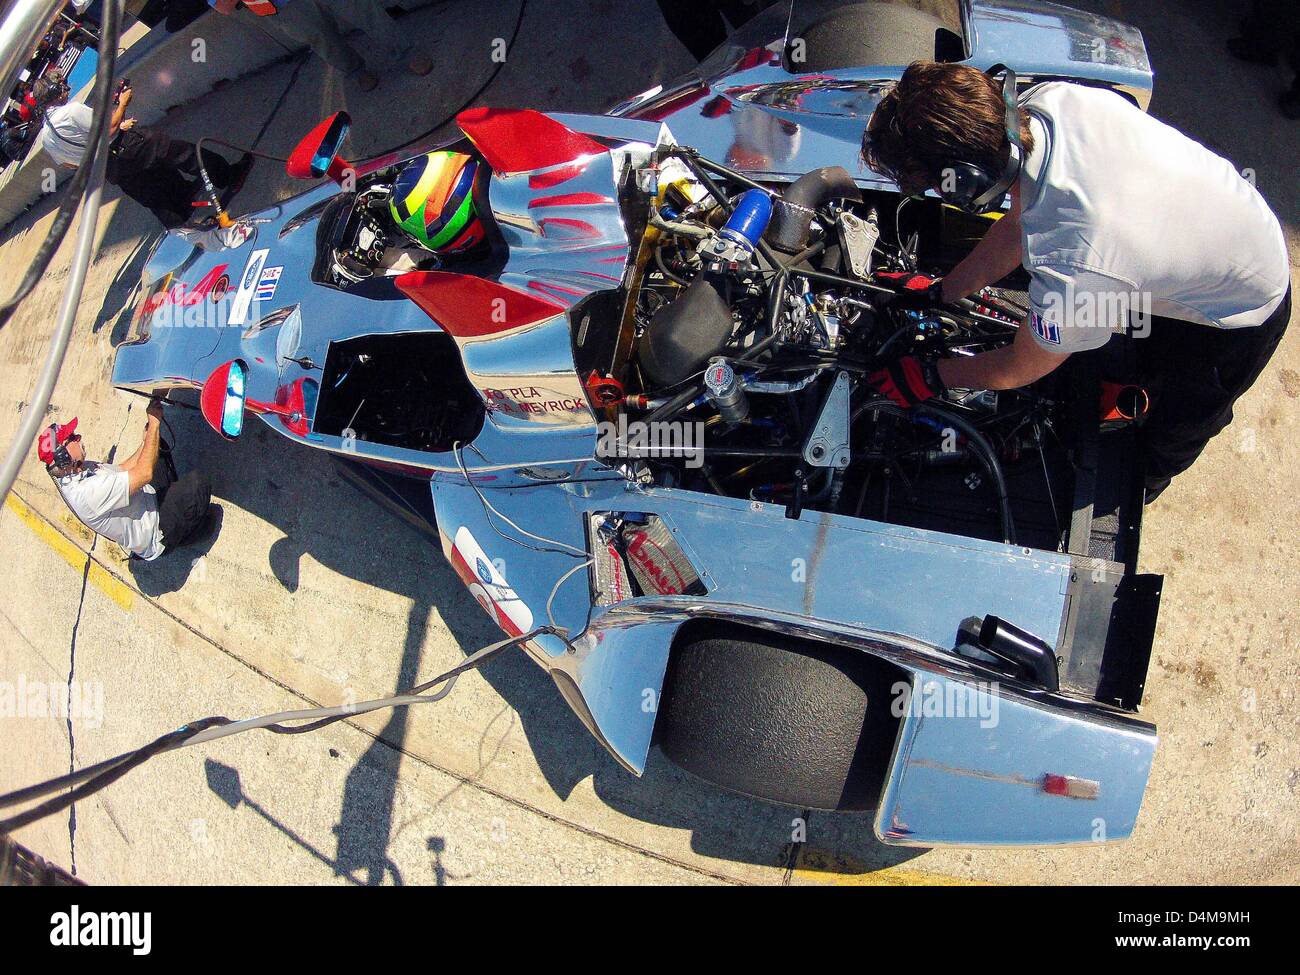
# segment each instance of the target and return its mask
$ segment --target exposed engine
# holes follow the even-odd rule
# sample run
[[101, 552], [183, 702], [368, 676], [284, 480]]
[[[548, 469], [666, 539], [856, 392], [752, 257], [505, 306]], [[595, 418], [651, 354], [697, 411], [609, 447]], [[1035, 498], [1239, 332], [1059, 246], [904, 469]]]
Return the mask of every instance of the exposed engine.
[[677, 421], [686, 442], [697, 428], [700, 449], [630, 451], [629, 473], [662, 484], [785, 505], [791, 518], [809, 508], [1056, 549], [1068, 522], [1071, 466], [1058, 381], [1009, 392], [952, 390], [941, 398], [908, 411], [877, 394], [865, 378], [903, 352], [929, 357], [967, 356], [1008, 343], [1026, 314], [1023, 292], [987, 290], [974, 301], [919, 307], [915, 299], [902, 301], [891, 274], [916, 271], [924, 248], [917, 233], [903, 240], [898, 212], [910, 202], [881, 192], [865, 200], [847, 172], [835, 166], [805, 175], [777, 197], [741, 175], [684, 150], [670, 149], [650, 175], [638, 174], [651, 203], [641, 286], [635, 298], [632, 350], [622, 377], [624, 396], [617, 406], [629, 421]]

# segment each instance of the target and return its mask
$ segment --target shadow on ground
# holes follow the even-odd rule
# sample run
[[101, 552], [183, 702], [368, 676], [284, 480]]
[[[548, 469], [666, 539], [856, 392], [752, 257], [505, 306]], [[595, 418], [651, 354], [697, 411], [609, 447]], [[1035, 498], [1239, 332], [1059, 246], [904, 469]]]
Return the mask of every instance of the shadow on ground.
[[[372, 503], [341, 482], [324, 455], [286, 443], [258, 423], [235, 445], [219, 441], [195, 414], [173, 411], [181, 467], [199, 466], [212, 473], [215, 495], [279, 528], [284, 535], [267, 553], [271, 570], [287, 593], [298, 590], [300, 562], [306, 555], [346, 577], [399, 594], [412, 601], [396, 684], [407, 685], [419, 676], [423, 636], [434, 609], [467, 653], [499, 636], [431, 543], [395, 519], [381, 520]], [[693, 850], [705, 857], [770, 865], [783, 864], [797, 812], [721, 793], [677, 771], [655, 752], [641, 781], [621, 770], [575, 719], [547, 676], [519, 653], [489, 661], [481, 673], [516, 714], [548, 786], [563, 798], [590, 775], [600, 799], [627, 816], [691, 832]], [[1260, 189], [1292, 229], [1300, 212], [1300, 186], [1294, 178], [1298, 128], [1277, 117], [1273, 99], [1286, 82], [1279, 73], [1232, 62], [1221, 51], [1235, 24], [1235, 7], [1218, 0], [1189, 0], [1175, 16], [1199, 22], [1195, 52], [1175, 48], [1190, 32], [1163, 29], [1169, 10], [1152, 3], [1127, 3], [1125, 17], [1143, 29], [1158, 75], [1153, 113], [1258, 174]], [[295, 75], [296, 65], [274, 65], [255, 79], [214, 91], [201, 110], [181, 110], [166, 123], [173, 134], [194, 138], [210, 130], [212, 118], [225, 118], [232, 142], [266, 132], [258, 147], [283, 155], [315, 120], [341, 107], [354, 113], [353, 151], [360, 159], [445, 120], [482, 82], [485, 76], [446, 62], [430, 79], [388, 78], [372, 96], [363, 96], [310, 61]], [[508, 62], [479, 103], [591, 111], [685, 69], [682, 53], [654, 14], [631, 17], [600, 55], [565, 46], [563, 24], [591, 16], [616, 23], [614, 2], [553, 4], [544, 15], [533, 3]], [[261, 810], [264, 818], [351, 881], [370, 884], [403, 879], [387, 852], [398, 771], [408, 734], [407, 711], [395, 713], [346, 778], [333, 854], [313, 849]], [[113, 346], [124, 336], [132, 292], [157, 224], [130, 201], [122, 201], [105, 230], [100, 252], [123, 262], [96, 315], [93, 332], [108, 328]], [[838, 871], [868, 871], [905, 861], [923, 851], [885, 847], [874, 840], [868, 816], [812, 814], [809, 845], [830, 853]], [[469, 5], [448, 3], [416, 15], [443, 30], [442, 49], [470, 49], [511, 32], [517, 7], [503, 3], [469, 18], [450, 14]], [[285, 199], [296, 187], [271, 165], [258, 164], [238, 204], [244, 212]], [[188, 567], [137, 565], [131, 567], [142, 590], [157, 595], [185, 584]], [[235, 770], [208, 762], [207, 782], [233, 809], [244, 801]], [[418, 570], [373, 558], [373, 541], [406, 552]], [[436, 861], [445, 850], [445, 839], [434, 835], [427, 846]], [[483, 768], [494, 758], [484, 729]]]
[[[409, 686], [431, 675], [421, 671], [424, 634], [434, 613], [466, 654], [500, 638], [500, 634], [451, 569], [432, 540], [341, 479], [326, 455], [286, 442], [257, 422], [235, 444], [218, 440], [195, 412], [173, 410], [170, 418], [178, 439], [177, 465], [183, 471], [195, 466], [211, 473], [215, 497], [277, 527], [284, 534], [266, 554], [272, 572], [287, 594], [299, 590], [301, 561], [306, 557], [348, 578], [409, 598], [410, 607], [395, 687]], [[693, 850], [706, 857], [771, 866], [784, 865], [799, 812], [723, 793], [679, 771], [655, 751], [641, 780], [624, 771], [585, 730], [544, 672], [521, 652], [492, 659], [479, 672], [508, 707], [482, 729], [477, 775], [492, 765], [514, 713], [547, 786], [564, 799], [589, 776], [599, 797], [614, 809], [637, 819], [691, 832]], [[375, 741], [352, 767], [344, 782], [336, 849], [329, 861], [340, 875], [368, 883], [401, 882], [401, 875], [387, 854], [394, 794], [407, 737], [409, 708], [394, 711]], [[833, 856], [838, 871], [874, 870], [909, 859], [922, 851], [886, 847], [874, 841], [869, 816], [813, 813], [809, 818], [810, 845]], [[138, 586], [149, 593], [172, 591], [191, 570], [190, 561], [129, 563]], [[382, 544], [388, 556], [376, 563], [372, 548]], [[434, 805], [449, 801], [455, 790], [434, 800]]]

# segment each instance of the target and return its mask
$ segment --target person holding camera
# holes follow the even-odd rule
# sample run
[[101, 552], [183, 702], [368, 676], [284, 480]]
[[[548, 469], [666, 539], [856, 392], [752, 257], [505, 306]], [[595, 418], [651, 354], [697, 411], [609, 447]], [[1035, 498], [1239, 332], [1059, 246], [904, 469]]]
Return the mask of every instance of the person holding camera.
[[[172, 138], [156, 128], [142, 125], [125, 114], [134, 93], [128, 82], [121, 82], [110, 122], [110, 152], [104, 177], [145, 208], [150, 210], [168, 230], [183, 225], [194, 215], [196, 202], [206, 201], [199, 163], [199, 152], [195, 144]], [[86, 103], [68, 103], [68, 86], [61, 78], [43, 79], [38, 101], [45, 109], [45, 123], [40, 136], [42, 146], [58, 166], [76, 169], [86, 152], [94, 114]], [[241, 187], [254, 158], [248, 153], [232, 164], [221, 155], [205, 148], [202, 152], [202, 162], [217, 189], [231, 195]]]
[[119, 545], [133, 557], [150, 562], [201, 536], [205, 527], [210, 527], [211, 487], [209, 476], [194, 470], [178, 478], [170, 454], [161, 437], [162, 401], [154, 398], [149, 405], [143, 442], [138, 450], [119, 465], [88, 460], [75, 417], [66, 423], [52, 423], [38, 436], [37, 451], [61, 496], [75, 516], [92, 531]]

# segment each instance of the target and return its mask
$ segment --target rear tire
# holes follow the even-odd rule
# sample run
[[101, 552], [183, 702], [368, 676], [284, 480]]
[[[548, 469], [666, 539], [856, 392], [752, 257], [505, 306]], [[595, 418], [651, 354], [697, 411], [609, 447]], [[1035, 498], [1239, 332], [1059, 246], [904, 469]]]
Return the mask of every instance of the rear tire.
[[829, 810], [864, 810], [876, 805], [892, 753], [899, 721], [891, 712], [894, 683], [908, 679], [905, 671], [864, 651], [716, 621], [688, 623], [675, 642], [666, 677], [656, 725], [656, 741], [673, 764], [718, 787], [761, 799], [795, 806]]

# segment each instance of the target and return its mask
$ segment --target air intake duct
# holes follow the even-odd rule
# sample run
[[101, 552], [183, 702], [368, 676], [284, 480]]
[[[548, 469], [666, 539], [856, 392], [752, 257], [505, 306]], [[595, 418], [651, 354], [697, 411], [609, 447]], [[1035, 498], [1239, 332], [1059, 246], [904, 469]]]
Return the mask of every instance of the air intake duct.
[[993, 615], [986, 615], [978, 628], [978, 645], [1000, 659], [1015, 664], [1038, 685], [1051, 692], [1059, 691], [1059, 674], [1055, 654], [1047, 643], [1035, 635]]
[[798, 179], [774, 203], [772, 217], [764, 239], [775, 248], [789, 254], [797, 253], [807, 247], [812, 218], [817, 210], [833, 199], [842, 198], [860, 200], [862, 195], [851, 175], [843, 167], [831, 166], [811, 171]]

